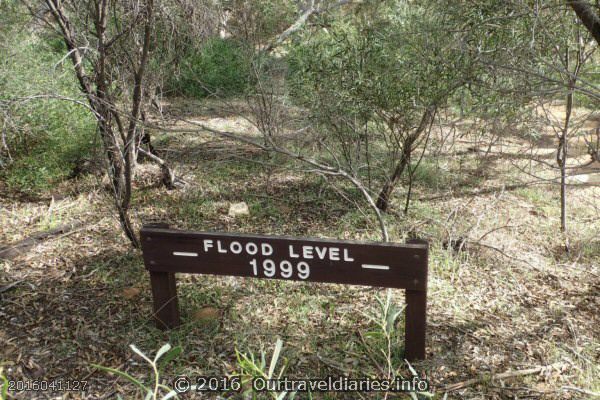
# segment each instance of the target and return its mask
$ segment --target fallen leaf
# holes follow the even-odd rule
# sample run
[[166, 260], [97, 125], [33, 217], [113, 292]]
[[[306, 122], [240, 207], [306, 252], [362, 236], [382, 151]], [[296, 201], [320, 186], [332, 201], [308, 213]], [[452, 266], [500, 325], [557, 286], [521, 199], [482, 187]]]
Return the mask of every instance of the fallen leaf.
[[122, 292], [123, 297], [130, 300], [136, 297], [141, 293], [141, 289], [136, 287], [131, 287], [129, 288], [125, 288]]
[[203, 307], [194, 313], [193, 318], [194, 321], [204, 321], [215, 320], [219, 318], [219, 311], [217, 308], [213, 307]]

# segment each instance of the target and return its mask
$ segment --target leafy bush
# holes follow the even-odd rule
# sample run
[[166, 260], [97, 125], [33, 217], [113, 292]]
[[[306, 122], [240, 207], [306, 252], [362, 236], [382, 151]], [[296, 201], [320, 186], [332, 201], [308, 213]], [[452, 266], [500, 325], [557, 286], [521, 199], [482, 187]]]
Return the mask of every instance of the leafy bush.
[[212, 38], [198, 51], [191, 49], [183, 59], [180, 74], [171, 84], [172, 88], [177, 92], [189, 97], [202, 98], [215, 94], [221, 96], [231, 96], [245, 93], [251, 82], [251, 59], [243, 44], [238, 41], [230, 39]]
[[466, 81], [469, 74], [469, 65], [456, 40], [439, 27], [439, 21], [428, 7], [408, 5], [403, 1], [387, 0], [376, 4], [367, 2], [354, 14], [349, 13], [335, 20], [322, 22], [327, 28], [317, 32], [301, 33], [295, 36], [287, 57], [289, 64], [288, 87], [295, 103], [307, 109], [322, 137], [321, 142], [337, 153], [335, 162], [342, 162], [344, 169], [353, 171], [373, 188], [377, 186], [385, 188], [390, 181], [392, 187], [402, 174], [411, 154], [422, 142], [430, 123], [421, 122], [433, 119], [431, 110], [444, 107], [449, 97]]
[[48, 188], [54, 183], [71, 175], [75, 166], [90, 156], [94, 143], [95, 123], [89, 111], [77, 103], [45, 97], [26, 99], [31, 96], [54, 94], [76, 99], [79, 92], [75, 81], [69, 68], [70, 64], [64, 66], [59, 63], [65, 52], [57, 52], [56, 41], [40, 38], [28, 31], [20, 28], [21, 22], [14, 21], [13, 29], [8, 28], [2, 32], [3, 42], [12, 46], [0, 46], [0, 126], [3, 126], [6, 144], [2, 149], [0, 155], [1, 166], [0, 175], [11, 188], [24, 191], [40, 191]]
[[[54, 184], [72, 175], [74, 171], [93, 150], [93, 139], [90, 134], [93, 130], [87, 124], [84, 116], [75, 109], [69, 119], [78, 114], [82, 117], [82, 121], [66, 121], [65, 125], [61, 125], [61, 119], [57, 117], [68, 112], [63, 108], [57, 107], [49, 102], [45, 102], [46, 110], [55, 111], [49, 117], [48, 124], [34, 126], [38, 135], [32, 147], [20, 152], [5, 172], [5, 178], [9, 187], [23, 191], [38, 191], [48, 189]], [[42, 111], [44, 103], [31, 107], [35, 112]]]
[[255, 0], [251, 1], [243, 0], [224, 0], [223, 5], [229, 9], [231, 13], [227, 25], [227, 30], [233, 37], [240, 38], [247, 42], [256, 45], [263, 45], [271, 41], [279, 34], [289, 27], [294, 22], [301, 10], [301, 4], [287, 0]]

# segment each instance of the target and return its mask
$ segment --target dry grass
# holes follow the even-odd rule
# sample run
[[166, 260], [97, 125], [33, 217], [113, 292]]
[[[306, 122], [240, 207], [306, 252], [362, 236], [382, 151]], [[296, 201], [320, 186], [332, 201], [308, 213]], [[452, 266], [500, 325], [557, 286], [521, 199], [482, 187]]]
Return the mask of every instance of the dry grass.
[[[66, 182], [60, 189], [69, 195], [62, 200], [20, 201], [13, 198], [0, 200], [0, 243], [8, 244], [68, 221], [84, 221], [82, 229], [44, 241], [25, 255], [0, 264], [0, 286], [18, 283], [0, 294], [0, 360], [9, 379], [87, 379], [90, 387], [86, 393], [55, 394], [53, 398], [114, 398], [118, 392], [133, 399], [133, 387], [91, 367], [92, 362], [147, 377], [148, 371], [127, 347], [131, 342], [151, 354], [167, 341], [184, 349], [183, 355], [165, 371], [168, 377], [178, 373], [197, 375], [224, 375], [239, 371], [234, 350], [256, 353], [273, 347], [277, 337], [283, 339], [288, 376], [305, 377], [347, 374], [356, 377], [381, 375], [386, 361], [379, 348], [376, 324], [366, 316], [378, 314], [376, 296], [385, 296], [385, 291], [336, 285], [181, 276], [180, 299], [185, 324], [177, 330], [161, 333], [150, 324], [151, 306], [150, 290], [140, 255], [127, 246], [107, 198], [93, 181]], [[464, 183], [435, 191], [419, 183], [408, 218], [393, 213], [388, 216], [392, 240], [402, 241], [410, 230], [431, 239], [428, 359], [414, 365], [429, 378], [438, 399], [449, 385], [475, 378], [477, 382], [449, 394], [449, 398], [489, 399], [526, 398], [556, 399], [587, 398], [582, 391], [600, 392], [600, 352], [598, 311], [600, 307], [600, 187], [588, 186], [570, 188], [570, 232], [566, 238], [558, 230], [558, 188], [551, 185], [526, 185], [534, 179], [519, 168], [514, 156], [521, 150], [513, 137], [511, 144], [496, 148], [493, 163], [483, 163], [478, 153], [463, 156], [466, 161], [458, 166], [454, 154], [445, 155], [435, 173], [462, 177]], [[171, 135], [168, 140], [169, 157], [178, 160], [178, 172], [193, 184], [182, 190], [169, 192], [140, 182], [135, 200], [135, 219], [140, 222], [165, 221], [180, 228], [377, 240], [377, 229], [367, 210], [356, 211], [318, 179], [289, 170], [281, 160], [265, 160], [263, 155], [234, 143]], [[251, 215], [237, 220], [226, 215], [229, 202], [247, 201]], [[496, 373], [553, 365], [539, 373], [492, 380]], [[399, 340], [391, 356], [395, 368], [406, 373]], [[220, 310], [214, 318], [194, 318], [194, 313], [208, 306]], [[443, 243], [467, 237], [466, 245], [458, 252], [443, 247]], [[375, 394], [340, 394], [314, 398], [384, 398]], [[16, 398], [51, 398], [45, 394], [29, 392]], [[457, 169], [473, 165], [472, 176]], [[392, 291], [400, 305], [403, 298], [401, 291]], [[279, 165], [268, 169], [256, 161]], [[537, 168], [533, 172], [547, 176], [551, 173]], [[403, 207], [399, 192], [395, 209]], [[487, 179], [480, 179], [482, 165]]]

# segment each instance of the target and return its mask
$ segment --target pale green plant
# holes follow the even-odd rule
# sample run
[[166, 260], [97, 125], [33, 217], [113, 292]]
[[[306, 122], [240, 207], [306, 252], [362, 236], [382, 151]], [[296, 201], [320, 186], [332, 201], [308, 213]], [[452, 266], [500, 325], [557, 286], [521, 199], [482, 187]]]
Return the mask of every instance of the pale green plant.
[[[148, 363], [152, 370], [154, 378], [151, 385], [149, 385], [127, 373], [117, 369], [94, 364], [91, 365], [99, 369], [116, 375], [123, 378], [132, 383], [145, 394], [144, 400], [166, 400], [179, 397], [176, 391], [161, 383], [160, 376], [160, 365], [164, 365], [171, 361], [181, 353], [182, 349], [178, 346], [173, 348], [168, 342], [159, 349], [153, 359], [144, 354], [141, 350], [134, 345], [130, 345], [131, 349]], [[118, 394], [120, 400], [121, 398]]]
[[[246, 353], [242, 353], [236, 349], [237, 362], [240, 369], [240, 374], [242, 377], [242, 384], [248, 384], [254, 378], [262, 378], [267, 380], [274, 379], [281, 379], [285, 371], [287, 364], [284, 360], [284, 365], [278, 368], [278, 364], [280, 359], [283, 343], [278, 337], [269, 363], [267, 365], [267, 354], [262, 350], [257, 358], [252, 352]], [[275, 400], [291, 399], [295, 398], [296, 392], [287, 392], [283, 391], [278, 393], [274, 392], [269, 392]], [[247, 395], [252, 390], [251, 388], [246, 391]]]
[[[396, 357], [394, 357], [395, 348], [395, 344], [399, 335], [397, 327], [401, 316], [405, 308], [395, 303], [392, 298], [392, 290], [388, 288], [385, 300], [378, 296], [376, 298], [380, 309], [375, 313], [366, 316], [375, 324], [376, 329], [366, 334], [370, 337], [377, 339], [383, 339], [384, 345], [377, 346], [379, 351], [385, 360], [387, 369], [387, 379], [392, 380], [402, 376], [399, 372], [402, 366], [397, 364]], [[408, 394], [414, 400], [418, 400], [418, 396], [433, 397], [434, 395], [429, 392], [409, 392]], [[419, 376], [417, 372], [407, 360], [402, 360], [406, 365], [413, 376]], [[382, 341], [375, 341], [379, 345]]]
[[9, 383], [7, 378], [4, 374], [3, 368], [1, 366], [0, 368], [0, 400], [6, 400], [8, 397], [8, 389]]
[[404, 307], [401, 307], [392, 301], [391, 290], [387, 290], [387, 295], [385, 301], [378, 296], [376, 299], [380, 307], [379, 314], [371, 317], [371, 319], [377, 326], [385, 341], [385, 348], [380, 349], [386, 360], [388, 372], [388, 379], [393, 379], [395, 376], [393, 365], [392, 354], [393, 337], [395, 336], [397, 322], [399, 318], [404, 310]]

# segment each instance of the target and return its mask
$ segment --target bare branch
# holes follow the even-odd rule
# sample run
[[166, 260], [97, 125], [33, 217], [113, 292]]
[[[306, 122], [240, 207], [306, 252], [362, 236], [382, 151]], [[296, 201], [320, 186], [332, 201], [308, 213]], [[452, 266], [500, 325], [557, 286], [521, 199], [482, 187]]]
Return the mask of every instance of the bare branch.
[[315, 7], [313, 3], [307, 10], [303, 12], [297, 20], [283, 32], [274, 39], [265, 49], [265, 51], [270, 52], [275, 48], [279, 46], [288, 38], [293, 34], [301, 29], [306, 23], [311, 16], [316, 15], [353, 2], [352, 0], [341, 0], [330, 6], [325, 8]]

